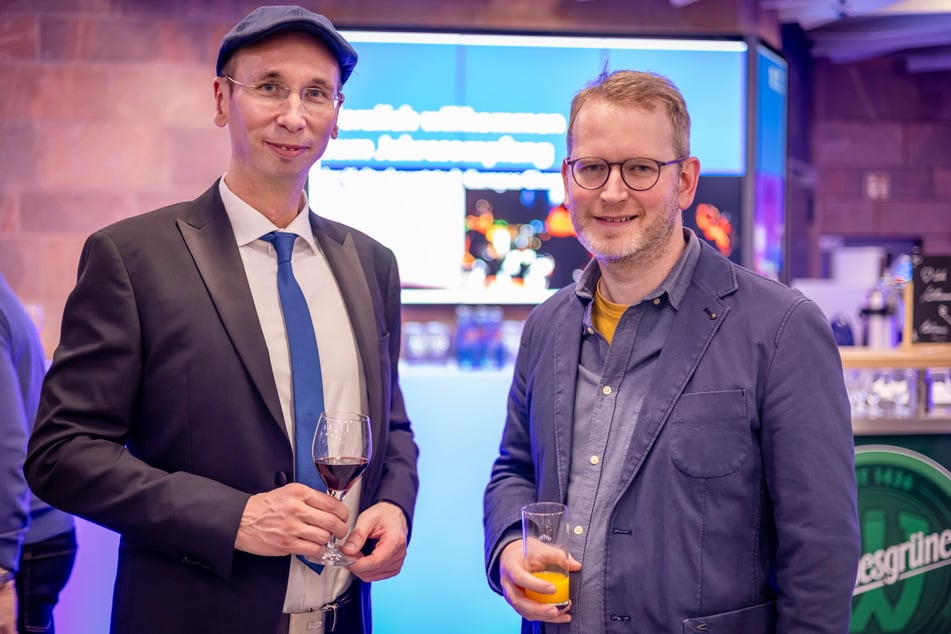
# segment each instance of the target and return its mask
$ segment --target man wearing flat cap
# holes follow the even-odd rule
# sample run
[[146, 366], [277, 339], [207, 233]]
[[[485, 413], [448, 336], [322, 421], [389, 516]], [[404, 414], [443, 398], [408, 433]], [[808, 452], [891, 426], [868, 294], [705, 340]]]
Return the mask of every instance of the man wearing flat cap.
[[[364, 234], [312, 213], [304, 188], [308, 172], [336, 135], [343, 88], [357, 61], [357, 54], [326, 18], [299, 7], [271, 6], [256, 9], [226, 34], [221, 43], [213, 86], [216, 125], [228, 128], [232, 151], [227, 172], [200, 197], [115, 223], [89, 236], [82, 252], [77, 283], [65, 307], [60, 344], [46, 379], [25, 469], [31, 488], [49, 503], [115, 531], [121, 536], [111, 624], [115, 634], [261, 634], [332, 631], [345, 634], [370, 632], [369, 582], [397, 575], [405, 557], [418, 487], [416, 446], [398, 382], [397, 366], [400, 341], [400, 282], [393, 253]], [[372, 457], [361, 477], [341, 502], [320, 489], [309, 448], [317, 415], [328, 410], [366, 413], [371, 421]], [[355, 562], [348, 566], [314, 566], [332, 539]]]

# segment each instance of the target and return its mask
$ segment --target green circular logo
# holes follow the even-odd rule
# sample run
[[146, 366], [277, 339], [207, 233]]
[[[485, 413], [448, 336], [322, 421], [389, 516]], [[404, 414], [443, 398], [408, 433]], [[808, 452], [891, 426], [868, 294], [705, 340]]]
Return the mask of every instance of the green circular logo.
[[951, 481], [951, 472], [928, 457], [901, 447], [885, 445], [856, 446], [856, 471], [858, 486], [858, 507], [862, 538], [862, 556], [859, 563], [853, 597], [850, 632], [869, 634], [931, 634], [951, 632]]

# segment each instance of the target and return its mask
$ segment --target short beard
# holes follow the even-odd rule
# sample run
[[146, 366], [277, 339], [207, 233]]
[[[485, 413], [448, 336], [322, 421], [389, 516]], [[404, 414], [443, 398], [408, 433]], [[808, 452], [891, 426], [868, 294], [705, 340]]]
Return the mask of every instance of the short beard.
[[652, 260], [656, 259], [659, 253], [665, 250], [670, 241], [670, 236], [678, 229], [681, 210], [677, 206], [676, 201], [672, 201], [666, 210], [662, 217], [655, 218], [655, 222], [648, 226], [643, 234], [631, 239], [623, 239], [619, 241], [613, 241], [608, 249], [604, 241], [588, 239], [587, 231], [578, 232], [578, 241], [600, 262], [614, 264], [624, 264], [636, 266], [649, 265]]

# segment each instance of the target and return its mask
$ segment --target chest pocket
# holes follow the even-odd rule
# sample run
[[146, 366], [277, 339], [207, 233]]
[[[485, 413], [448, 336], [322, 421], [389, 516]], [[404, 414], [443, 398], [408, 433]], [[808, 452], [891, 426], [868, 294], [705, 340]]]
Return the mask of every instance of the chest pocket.
[[669, 423], [671, 459], [678, 469], [688, 476], [700, 478], [720, 477], [735, 472], [748, 456], [751, 442], [745, 395], [741, 389], [730, 391], [684, 394], [675, 405]]

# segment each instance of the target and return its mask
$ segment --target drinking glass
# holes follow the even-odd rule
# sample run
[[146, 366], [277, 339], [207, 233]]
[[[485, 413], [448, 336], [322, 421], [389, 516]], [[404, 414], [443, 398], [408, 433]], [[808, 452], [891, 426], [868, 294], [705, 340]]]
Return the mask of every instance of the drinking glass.
[[[363, 414], [344, 412], [322, 412], [317, 423], [312, 448], [312, 455], [317, 472], [326, 486], [329, 494], [341, 501], [365, 470], [372, 456], [372, 443], [369, 417]], [[336, 565], [347, 566], [355, 562], [337, 549], [335, 538], [331, 537], [324, 554], [317, 562], [326, 565]]]
[[539, 502], [523, 506], [521, 510], [523, 535], [523, 553], [527, 569], [535, 576], [552, 584], [556, 590], [551, 594], [544, 594], [525, 589], [525, 596], [537, 602], [555, 605], [562, 609], [570, 605], [569, 592], [568, 551], [568, 521], [566, 504], [551, 502]]

